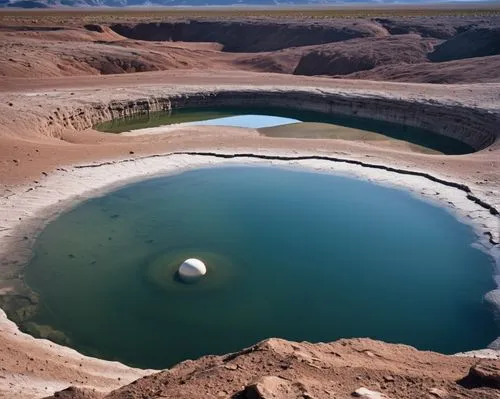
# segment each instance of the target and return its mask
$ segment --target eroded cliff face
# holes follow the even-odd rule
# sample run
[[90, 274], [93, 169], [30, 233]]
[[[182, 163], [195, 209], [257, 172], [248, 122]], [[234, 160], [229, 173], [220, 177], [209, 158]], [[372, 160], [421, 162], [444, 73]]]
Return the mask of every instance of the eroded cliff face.
[[227, 52], [255, 52], [272, 51], [292, 47], [335, 42], [364, 37], [387, 36], [387, 30], [377, 23], [367, 20], [355, 20], [341, 19], [330, 21], [321, 21], [287, 20], [283, 21], [269, 20], [233, 19], [235, 20], [193, 20], [134, 24], [126, 23], [111, 24], [110, 28], [117, 33], [125, 37], [138, 40], [157, 41], [215, 42], [222, 44]]
[[177, 108], [227, 106], [236, 107], [275, 107], [361, 117], [401, 124], [420, 128], [457, 139], [469, 145], [476, 150], [482, 150], [497, 141], [499, 132], [497, 128], [500, 121], [500, 116], [487, 110], [462, 106], [458, 104], [448, 104], [430, 100], [426, 101], [397, 98], [375, 94], [338, 92], [325, 90], [285, 90], [279, 89], [258, 90], [254, 89], [228, 90], [221, 89], [181, 93], [128, 100], [112, 100], [108, 102], [56, 111], [45, 120], [43, 130], [57, 135], [57, 131], [66, 128], [81, 130], [87, 129], [100, 122], [113, 119], [159, 111], [166, 111]]
[[366, 37], [383, 37], [405, 34], [416, 34], [422, 37], [447, 40], [458, 34], [479, 28], [487, 30], [500, 24], [500, 17], [492, 16], [487, 18], [472, 17], [441, 16], [437, 17], [385, 18], [364, 19], [356, 18], [297, 19], [292, 18], [276, 19], [262, 17], [258, 18], [203, 18], [186, 20], [173, 18], [166, 21], [132, 23], [126, 22], [110, 24], [110, 28], [120, 35], [137, 40], [160, 41], [217, 42], [223, 45], [226, 52], [255, 52], [272, 51], [292, 47], [331, 43]]
[[420, 35], [411, 34], [407, 35], [397, 35], [384, 38], [372, 38], [354, 39], [349, 41], [315, 46], [305, 51], [293, 73], [297, 75], [345, 75], [360, 71], [370, 70], [378, 66], [385, 65], [416, 64], [428, 62], [427, 54], [438, 41], [434, 39], [423, 39]]
[[491, 56], [500, 54], [500, 27], [494, 28], [477, 28], [468, 30], [455, 36], [451, 39], [443, 43], [436, 47], [435, 51], [429, 54], [429, 59], [435, 62], [439, 62], [456, 60], [479, 57]]

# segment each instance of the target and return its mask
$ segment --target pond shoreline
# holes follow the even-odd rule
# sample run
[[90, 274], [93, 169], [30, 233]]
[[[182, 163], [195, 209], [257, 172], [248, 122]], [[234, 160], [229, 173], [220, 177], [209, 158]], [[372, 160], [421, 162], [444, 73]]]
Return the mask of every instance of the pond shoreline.
[[[253, 166], [230, 165], [215, 155], [174, 154], [162, 160], [184, 156], [206, 158], [214, 166], [198, 168], [171, 176], [142, 180], [81, 204], [55, 219], [35, 242], [35, 257], [26, 267], [25, 282], [40, 295], [40, 305], [34, 314], [18, 324], [35, 336], [47, 337], [49, 325], [67, 334], [69, 341], [58, 339], [55, 330], [49, 338], [92, 355], [142, 367], [165, 368], [189, 358], [235, 351], [269, 336], [322, 341], [354, 336], [369, 336], [448, 354], [485, 347], [499, 335], [488, 308], [481, 301], [483, 295], [494, 287], [491, 277], [491, 259], [476, 249], [474, 232], [442, 209], [415, 198], [404, 191], [334, 174], [334, 169], [326, 169], [331, 160], [321, 160], [316, 173], [304, 170], [312, 159], [303, 159], [293, 167], [280, 156], [269, 155], [275, 166], [261, 165], [262, 159], [233, 153], [233, 162], [249, 163]], [[175, 283], [164, 295], [171, 300], [163, 302], [163, 295], [157, 296], [158, 280], [170, 281], [168, 274], [158, 278], [161, 268], [148, 269], [161, 254], [171, 254], [174, 249], [184, 250], [183, 257], [156, 265], [180, 265], [184, 259], [194, 257], [216, 266], [217, 272], [190, 289], [190, 295], [183, 297]], [[240, 332], [231, 343], [199, 336], [198, 350], [171, 345], [171, 340], [182, 342], [181, 331], [189, 333], [200, 321], [212, 335], [230, 320]], [[371, 316], [383, 321], [389, 307], [394, 306], [393, 313], [386, 322], [391, 328], [361, 323], [359, 318], [342, 315], [352, 298], [352, 313], [364, 315], [357, 302], [372, 297], [363, 307], [374, 307]], [[221, 286], [207, 297], [205, 282], [220, 283], [225, 264], [232, 265], [235, 280]], [[303, 303], [295, 298], [302, 296], [316, 312], [303, 314], [311, 328], [307, 333], [295, 324], [294, 317], [304, 310]], [[211, 317], [190, 307], [200, 301], [210, 310], [216, 302], [220, 310]], [[298, 270], [331, 278], [330, 284], [323, 280], [309, 281], [307, 276], [295, 277]], [[264, 307], [249, 299], [256, 295], [250, 287], [259, 287], [260, 297], [270, 296]], [[102, 334], [91, 334], [86, 327], [91, 320], [100, 320]], [[338, 298], [343, 291], [349, 300], [344, 306], [335, 301], [325, 307], [328, 298]], [[336, 286], [336, 282], [348, 277], [355, 268], [358, 272], [349, 285]], [[270, 310], [281, 323], [257, 321]], [[148, 334], [150, 343], [134, 344], [137, 334]], [[337, 325], [320, 318], [320, 314], [338, 315]], [[225, 313], [239, 296], [240, 312]], [[227, 257], [228, 261], [213, 261], [210, 250]], [[170, 333], [158, 333], [162, 329], [170, 330], [168, 319], [179, 321]], [[115, 325], [131, 323], [127, 332], [114, 331]], [[410, 326], [422, 332], [419, 338], [405, 332]], [[283, 309], [276, 296], [291, 299]], [[418, 311], [433, 302], [426, 317]], [[381, 308], [387, 293], [393, 290], [392, 298]], [[309, 296], [307, 286], [317, 287], [317, 293]], [[406, 318], [412, 314], [405, 327], [396, 321]], [[455, 287], [463, 272], [469, 276]], [[456, 299], [456, 309], [444, 304]], [[394, 297], [402, 297], [399, 305], [392, 304]], [[159, 355], [152, 342], [166, 352]], [[117, 312], [112, 314], [98, 309], [109, 308]], [[80, 313], [87, 322], [74, 319]], [[178, 315], [185, 305], [191, 310]], [[94, 294], [81, 303], [88, 291]], [[112, 336], [116, 337], [112, 345], [106, 339]], [[351, 245], [358, 248], [355, 254], [350, 251]], [[156, 315], [154, 324], [147, 315]], [[440, 332], [433, 329], [441, 322]], [[185, 325], [186, 314], [192, 320]], [[283, 281], [277, 286], [269, 281]], [[301, 157], [288, 157], [295, 162]]]
[[[498, 245], [495, 245], [498, 233], [495, 229], [498, 218], [496, 209], [473, 196], [469, 187], [418, 171], [399, 170], [395, 168], [353, 160], [307, 154], [301, 155], [286, 153], [241, 153], [224, 151], [219, 153], [211, 152], [193, 152], [158, 154], [144, 157], [98, 163], [79, 165], [48, 175], [35, 190], [20, 190], [6, 199], [2, 199], [2, 210], [0, 214], [5, 227], [6, 211], [13, 223], [9, 230], [0, 231], [0, 253], [12, 268], [14, 261], [18, 271], [15, 278], [10, 281], [3, 281], [2, 294], [12, 295], [22, 285], [22, 265], [30, 258], [32, 246], [39, 234], [48, 223], [62, 213], [91, 197], [95, 197], [140, 180], [158, 176], [176, 174], [191, 169], [232, 165], [250, 165], [259, 166], [266, 165], [324, 173], [333, 173], [370, 181], [387, 186], [409, 191], [416, 196], [448, 210], [462, 222], [471, 225], [477, 233], [479, 246], [498, 261]], [[496, 290], [486, 295], [487, 300], [499, 310]], [[20, 210], [19, 214], [25, 215], [28, 208], [32, 216], [19, 221], [12, 212], [14, 207]]]

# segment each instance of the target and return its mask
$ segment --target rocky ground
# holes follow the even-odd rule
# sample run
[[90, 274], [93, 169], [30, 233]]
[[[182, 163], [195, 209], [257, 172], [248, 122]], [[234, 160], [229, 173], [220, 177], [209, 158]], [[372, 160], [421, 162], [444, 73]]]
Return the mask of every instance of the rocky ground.
[[445, 356], [428, 352], [419, 352], [408, 346], [388, 344], [367, 339], [340, 340], [333, 343], [312, 344], [305, 342], [299, 343], [278, 339], [270, 339], [239, 352], [222, 356], [209, 356], [193, 361], [185, 361], [169, 370], [148, 376], [103, 396], [93, 392], [70, 388], [48, 398], [80, 399], [89, 398], [124, 399], [197, 398], [270, 399], [324, 399], [357, 397], [368, 399], [462, 398], [479, 399], [491, 399], [500, 397], [500, 365], [498, 361]]
[[[441, 115], [451, 124], [470, 113], [470, 131], [463, 131], [463, 139], [470, 139], [471, 132], [488, 118], [500, 118], [500, 63], [499, 16], [322, 19], [218, 18], [184, 19], [90, 14], [76, 18], [72, 13], [0, 14], [0, 93], [0, 193], [3, 201], [20, 193], [23, 200], [0, 222], [0, 231], [6, 238], [15, 236], [9, 225], [37, 219], [25, 204], [43, 202], [36, 193], [52, 175], [68, 174], [74, 164], [116, 161], [131, 164], [141, 157], [179, 151], [206, 151], [277, 152], [318, 154], [394, 168], [403, 173], [424, 172], [467, 185], [478, 196], [498, 208], [500, 196], [499, 137], [476, 153], [458, 156], [430, 155], [407, 151], [391, 142], [264, 137], [252, 129], [194, 128], [144, 136], [118, 136], [93, 131], [92, 125], [112, 103], [162, 97], [170, 93], [249, 87], [256, 91], [288, 93], [298, 88], [312, 95], [341, 95], [353, 103], [371, 97], [373, 105], [397, 98], [404, 103], [414, 122], [429, 124]], [[185, 361], [170, 370], [156, 373], [87, 357], [47, 341], [37, 340], [22, 333], [1, 314], [0, 321], [0, 398], [112, 398], [116, 399], [175, 398], [392, 398], [500, 398], [500, 359], [448, 356], [366, 339], [354, 339], [322, 344], [296, 343], [273, 338], [239, 353]], [[433, 105], [443, 108], [425, 123], [424, 107]], [[1, 275], [0, 294], [8, 296], [10, 292]], [[12, 273], [11, 265], [2, 258], [0, 270]], [[389, 107], [372, 108], [390, 116]], [[466, 85], [443, 85], [438, 83], [471, 83]], [[492, 350], [486, 354], [494, 358], [499, 354]], [[58, 196], [65, 191], [57, 187]]]

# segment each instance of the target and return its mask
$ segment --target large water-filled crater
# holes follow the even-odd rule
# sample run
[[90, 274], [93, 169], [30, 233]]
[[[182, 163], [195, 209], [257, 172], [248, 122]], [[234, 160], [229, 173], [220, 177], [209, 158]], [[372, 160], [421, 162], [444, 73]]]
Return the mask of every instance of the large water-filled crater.
[[[483, 295], [494, 287], [489, 256], [473, 246], [475, 233], [445, 210], [401, 191], [346, 177], [270, 167], [228, 166], [187, 171], [177, 175], [155, 178], [130, 185], [100, 197], [88, 200], [51, 222], [36, 241], [33, 258], [25, 269], [25, 281], [39, 296], [38, 305], [20, 323], [26, 331], [63, 342], [86, 353], [143, 367], [164, 368], [189, 358], [235, 351], [268, 337], [281, 337], [294, 340], [329, 341], [344, 337], [369, 337], [449, 353], [484, 347], [499, 335], [491, 313], [483, 302]], [[177, 277], [179, 266], [188, 258], [201, 259], [207, 272], [195, 283], [185, 283]]]
[[166, 111], [140, 113], [114, 119], [97, 124], [95, 128], [100, 131], [114, 133], [153, 133], [162, 131], [159, 127], [170, 125], [205, 125], [242, 127], [256, 129], [260, 135], [273, 138], [328, 139], [336, 139], [368, 142], [374, 144], [396, 145], [399, 150], [432, 154], [463, 154], [475, 152], [471, 146], [455, 138], [436, 133], [431, 130], [369, 118], [306, 110], [275, 107], [207, 106], [199, 107], [192, 106], [184, 108], [176, 108]]

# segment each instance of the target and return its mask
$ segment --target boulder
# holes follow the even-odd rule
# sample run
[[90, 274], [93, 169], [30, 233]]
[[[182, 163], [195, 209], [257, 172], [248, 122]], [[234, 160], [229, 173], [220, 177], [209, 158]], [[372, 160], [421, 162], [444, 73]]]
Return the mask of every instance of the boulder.
[[389, 399], [387, 396], [379, 392], [373, 391], [363, 387], [361, 387], [353, 392], [351, 396], [364, 399]]
[[468, 388], [474, 388], [485, 387], [489, 388], [500, 389], [500, 365], [498, 361], [490, 360], [482, 360], [470, 368], [468, 375], [458, 382], [461, 385]]
[[264, 376], [249, 385], [245, 388], [243, 397], [246, 399], [290, 399], [298, 397], [296, 396], [294, 388], [290, 383], [290, 382], [282, 378], [275, 376]]

